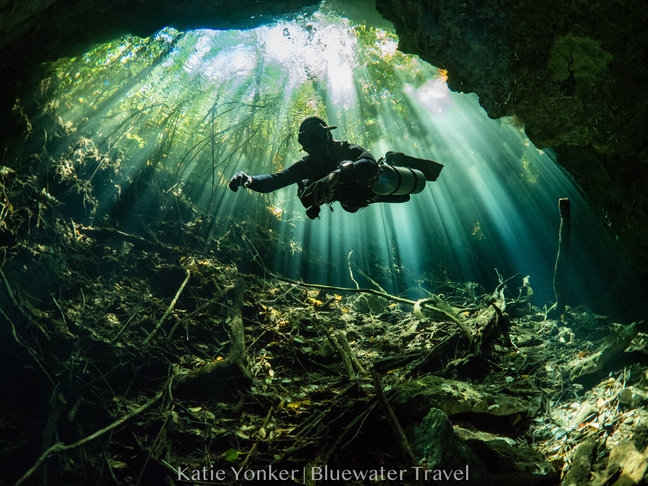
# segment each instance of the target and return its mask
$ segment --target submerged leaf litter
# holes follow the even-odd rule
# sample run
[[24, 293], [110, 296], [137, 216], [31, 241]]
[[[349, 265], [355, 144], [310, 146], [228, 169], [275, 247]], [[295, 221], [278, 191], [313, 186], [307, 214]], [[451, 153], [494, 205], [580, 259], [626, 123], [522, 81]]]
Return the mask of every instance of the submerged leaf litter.
[[[7, 398], [3, 407], [2, 435], [12, 440], [2, 455], [16, 466], [13, 481], [88, 484], [226, 484], [273, 480], [289, 484], [448, 484], [466, 480], [478, 484], [613, 484], [620, 476], [637, 485], [645, 474], [648, 455], [646, 323], [616, 323], [585, 308], [569, 307], [560, 320], [552, 320], [532, 304], [531, 287], [503, 280], [495, 290], [440, 278], [425, 285], [436, 290], [417, 302], [387, 294], [381, 289], [343, 289], [287, 280], [267, 270], [263, 259], [282, 244], [269, 233], [246, 222], [210, 221], [164, 186], [149, 207], [174, 208], [164, 219], [150, 214], [135, 227], [123, 227], [118, 217], [96, 218], [98, 192], [105, 191], [114, 165], [87, 147], [76, 152], [80, 159], [55, 166], [58, 184], [41, 188], [33, 175], [3, 167], [0, 228], [3, 248], [1, 282]], [[102, 177], [83, 177], [81, 167]]]

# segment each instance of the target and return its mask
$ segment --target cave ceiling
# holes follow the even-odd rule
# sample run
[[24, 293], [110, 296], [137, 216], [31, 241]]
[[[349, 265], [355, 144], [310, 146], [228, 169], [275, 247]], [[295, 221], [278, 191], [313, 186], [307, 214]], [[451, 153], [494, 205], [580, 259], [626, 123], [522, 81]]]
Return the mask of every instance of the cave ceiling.
[[[415, 54], [432, 64], [448, 70], [448, 84], [452, 90], [476, 93], [490, 117], [516, 116], [530, 138], [538, 147], [555, 149], [558, 160], [576, 179], [597, 209], [644, 282], [648, 282], [648, 224], [648, 149], [644, 126], [647, 114], [648, 9], [642, 0], [596, 2], [552, 0], [544, 2], [493, 0], [458, 2], [454, 0], [376, 0], [377, 10], [394, 25], [402, 51]], [[195, 28], [249, 28], [286, 16], [318, 8], [314, 0], [199, 0], [90, 1], [36, 0], [29, 2], [10, 0], [2, 3], [0, 22], [0, 69], [6, 86], [0, 104], [6, 121], [16, 100], [29, 90], [42, 62], [82, 53], [94, 44], [127, 33], [146, 36], [168, 25], [181, 30]]]

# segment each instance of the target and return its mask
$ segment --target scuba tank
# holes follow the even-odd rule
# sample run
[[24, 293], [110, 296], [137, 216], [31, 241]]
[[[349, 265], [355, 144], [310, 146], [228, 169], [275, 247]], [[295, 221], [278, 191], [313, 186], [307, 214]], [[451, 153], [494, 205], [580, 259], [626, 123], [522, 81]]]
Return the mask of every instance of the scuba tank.
[[443, 165], [434, 161], [412, 157], [400, 152], [396, 152], [388, 151], [384, 158], [379, 161], [379, 170], [378, 177], [370, 189], [376, 194], [382, 196], [390, 196], [416, 194], [421, 192], [425, 187], [427, 181], [436, 181], [443, 167]]
[[416, 194], [421, 192], [425, 188], [426, 182], [424, 174], [418, 170], [405, 167], [396, 167], [385, 164], [379, 165], [379, 172], [376, 180], [370, 188], [374, 193], [381, 196], [402, 195]]

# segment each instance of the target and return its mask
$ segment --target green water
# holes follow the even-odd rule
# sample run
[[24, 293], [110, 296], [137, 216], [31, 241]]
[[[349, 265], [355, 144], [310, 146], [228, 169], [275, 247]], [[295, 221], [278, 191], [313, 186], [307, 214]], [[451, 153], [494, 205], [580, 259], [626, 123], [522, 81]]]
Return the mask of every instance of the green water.
[[[313, 14], [244, 31], [199, 30], [182, 33], [169, 28], [148, 39], [128, 37], [104, 44], [80, 57], [57, 61], [51, 106], [77, 137], [89, 137], [101, 148], [121, 160], [122, 192], [145, 166], [165, 173], [175, 193], [184, 195], [219, 222], [230, 218], [257, 222], [291, 243], [266, 264], [280, 273], [309, 281], [352, 286], [351, 273], [361, 286], [372, 286], [371, 279], [391, 292], [415, 294], [423, 289], [435, 291], [435, 282], [443, 278], [477, 281], [488, 289], [512, 276], [510, 287], [520, 287], [528, 275], [539, 306], [552, 301], [551, 283], [559, 222], [557, 203], [559, 196], [572, 199], [573, 239], [569, 283], [573, 303], [605, 301], [611, 312], [610, 290], [590, 285], [593, 280], [604, 281], [622, 271], [613, 244], [596, 215], [549, 151], [537, 150], [514, 119], [489, 120], [475, 95], [449, 92], [445, 72], [397, 49], [398, 39], [386, 26], [358, 23], [326, 8]], [[239, 169], [252, 175], [276, 172], [303, 157], [295, 135], [301, 119], [315, 113], [337, 127], [333, 137], [362, 145], [378, 158], [391, 149], [445, 164], [441, 177], [406, 204], [374, 205], [355, 214], [345, 213], [336, 202], [333, 213], [324, 206], [320, 220], [308, 220], [291, 186], [266, 195], [246, 191], [228, 192], [226, 182]], [[116, 197], [108, 190], [99, 214], [107, 214]], [[214, 236], [226, 231], [215, 226]]]

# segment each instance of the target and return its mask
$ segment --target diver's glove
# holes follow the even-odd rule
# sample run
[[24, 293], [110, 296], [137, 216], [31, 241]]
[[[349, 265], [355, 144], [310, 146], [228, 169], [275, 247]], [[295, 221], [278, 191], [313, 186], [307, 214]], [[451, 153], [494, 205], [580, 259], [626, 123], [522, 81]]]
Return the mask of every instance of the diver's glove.
[[247, 188], [252, 181], [252, 177], [249, 176], [242, 171], [240, 171], [234, 175], [229, 182], [228, 186], [232, 191], [236, 192], [240, 186]]

